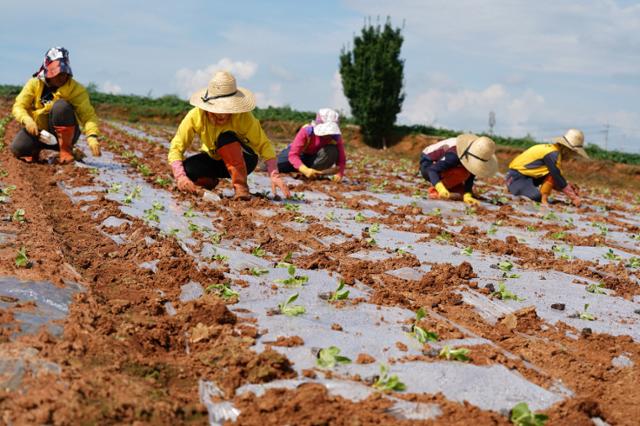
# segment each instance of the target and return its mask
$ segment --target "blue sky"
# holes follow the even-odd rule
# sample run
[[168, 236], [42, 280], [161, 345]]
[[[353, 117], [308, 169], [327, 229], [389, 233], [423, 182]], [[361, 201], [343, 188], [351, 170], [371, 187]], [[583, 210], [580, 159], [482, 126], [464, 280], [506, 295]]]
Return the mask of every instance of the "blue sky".
[[227, 68], [236, 74], [239, 84], [256, 92], [259, 106], [276, 105], [311, 111], [327, 105], [348, 112], [348, 105], [341, 92], [338, 64], [339, 51], [360, 31], [365, 19], [390, 16], [394, 25], [404, 26], [405, 91], [406, 97], [399, 123], [419, 123], [471, 131], [487, 131], [489, 111], [496, 111], [496, 133], [511, 136], [531, 135], [544, 140], [563, 133], [569, 126], [584, 129], [588, 142], [604, 145], [607, 123], [609, 127], [607, 147], [640, 153], [640, 23], [640, 3], [628, 1], [600, 0], [561, 1], [475, 0], [354, 0], [314, 2], [286, 1], [123, 1], [58, 0], [54, 18], [51, 1], [4, 1], [3, 6], [3, 26], [0, 36], [0, 83], [22, 84], [38, 67], [46, 49], [59, 44], [69, 49], [76, 79], [82, 83], [95, 82], [104, 91], [153, 95], [176, 94], [184, 98], [205, 84], [216, 69]]

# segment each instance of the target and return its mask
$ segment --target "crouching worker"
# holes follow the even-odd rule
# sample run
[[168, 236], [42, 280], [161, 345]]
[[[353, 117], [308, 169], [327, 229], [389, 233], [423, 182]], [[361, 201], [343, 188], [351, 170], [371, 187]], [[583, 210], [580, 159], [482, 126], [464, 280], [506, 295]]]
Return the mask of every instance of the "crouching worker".
[[422, 151], [420, 162], [420, 170], [423, 177], [434, 185], [429, 188], [429, 197], [436, 199], [449, 199], [452, 192], [463, 195], [464, 202], [471, 205], [479, 203], [473, 196], [473, 185], [476, 176], [482, 178], [491, 177], [497, 172], [498, 166], [495, 154], [495, 144], [493, 140], [487, 137], [470, 134], [462, 134], [455, 138], [450, 138], [429, 146]]
[[[255, 96], [248, 90], [237, 86], [234, 76], [225, 70], [216, 73], [210, 81], [208, 87], [197, 92], [190, 97], [190, 104], [195, 107], [187, 113], [171, 142], [168, 157], [178, 188], [183, 192], [198, 193], [198, 187], [213, 189], [218, 183], [220, 178], [231, 178], [235, 193], [234, 199], [248, 200], [251, 196], [247, 183], [247, 177], [256, 167], [259, 158], [265, 160], [271, 181], [273, 195], [276, 196], [276, 188], [280, 189], [286, 198], [290, 196], [289, 189], [278, 174], [274, 147], [264, 132], [259, 122], [251, 112], [255, 107]], [[197, 134], [200, 139], [202, 152], [185, 159], [184, 154]]]
[[576, 154], [588, 159], [588, 155], [584, 149], [584, 135], [579, 129], [569, 129], [564, 136], [556, 138], [553, 144], [541, 144], [530, 147], [511, 161], [506, 178], [507, 187], [512, 195], [523, 195], [533, 200], [547, 204], [549, 195], [553, 189], [561, 191], [568, 197], [575, 206], [580, 206], [581, 201], [575, 188], [567, 182], [561, 171], [561, 162], [563, 158], [567, 158]]
[[87, 91], [83, 86], [74, 80], [69, 60], [69, 53], [65, 48], [57, 47], [48, 50], [40, 68], [26, 84], [16, 98], [12, 111], [13, 116], [23, 127], [16, 135], [11, 145], [11, 151], [17, 157], [27, 162], [37, 162], [41, 149], [59, 150], [59, 162], [63, 164], [75, 161], [72, 150], [81, 133], [79, 123], [83, 128], [93, 156], [101, 156], [98, 138], [98, 121]]
[[339, 126], [339, 114], [332, 109], [324, 108], [319, 110], [314, 121], [301, 127], [295, 137], [294, 141], [278, 155], [278, 168], [280, 172], [289, 173], [297, 170], [310, 180], [323, 175], [333, 174], [333, 180], [337, 182], [341, 181], [344, 175], [346, 160], [344, 145]]

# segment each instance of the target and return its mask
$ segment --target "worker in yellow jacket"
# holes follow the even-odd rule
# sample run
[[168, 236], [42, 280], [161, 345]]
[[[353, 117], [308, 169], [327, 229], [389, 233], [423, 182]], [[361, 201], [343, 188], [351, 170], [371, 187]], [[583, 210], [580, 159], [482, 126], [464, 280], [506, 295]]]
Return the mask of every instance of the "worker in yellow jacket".
[[575, 129], [569, 129], [564, 136], [556, 138], [553, 144], [541, 144], [530, 147], [511, 161], [506, 177], [507, 186], [510, 192], [515, 195], [523, 195], [533, 200], [547, 204], [549, 195], [553, 189], [561, 191], [568, 197], [575, 206], [580, 206], [581, 201], [574, 187], [568, 183], [561, 170], [561, 160], [575, 154], [588, 159], [588, 155], [584, 149], [584, 135], [582, 131]]
[[[16, 99], [12, 111], [13, 116], [23, 127], [17, 134], [11, 145], [11, 150], [15, 156], [28, 162], [37, 161], [40, 150], [45, 149], [59, 150], [59, 162], [63, 164], [73, 162], [72, 148], [80, 135], [79, 123], [83, 128], [92, 154], [97, 157], [101, 154], [98, 139], [98, 121], [87, 92], [83, 86], [74, 80], [70, 64], [68, 51], [62, 47], [54, 47], [47, 51], [42, 66], [25, 85]], [[48, 136], [47, 131], [54, 135], [55, 139]]]
[[[237, 87], [235, 78], [229, 72], [219, 71], [213, 77], [206, 88], [194, 93], [190, 99], [190, 104], [195, 107], [184, 117], [171, 143], [168, 155], [168, 160], [179, 190], [191, 193], [198, 193], [198, 186], [211, 189], [217, 185], [220, 178], [231, 178], [235, 193], [235, 199], [247, 200], [251, 196], [247, 183], [247, 175], [255, 169], [259, 158], [265, 161], [272, 186], [272, 193], [276, 195], [276, 188], [280, 189], [286, 197], [290, 197], [290, 191], [279, 175], [278, 171], [274, 146], [264, 132], [259, 122], [251, 112], [255, 107], [255, 97], [248, 89]], [[196, 135], [200, 136], [201, 153], [185, 158], [184, 153], [191, 145]]]

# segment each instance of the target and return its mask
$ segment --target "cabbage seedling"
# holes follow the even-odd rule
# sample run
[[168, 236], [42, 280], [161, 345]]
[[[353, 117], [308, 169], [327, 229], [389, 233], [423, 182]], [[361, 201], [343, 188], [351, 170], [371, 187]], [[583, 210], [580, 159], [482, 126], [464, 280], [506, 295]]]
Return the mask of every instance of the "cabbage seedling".
[[298, 204], [286, 203], [285, 202], [284, 207], [287, 211], [296, 212], [297, 212], [300, 210], [300, 206]]
[[259, 245], [252, 250], [251, 254], [258, 257], [263, 257], [266, 255], [266, 251]]
[[325, 218], [326, 220], [331, 221], [335, 221], [336, 219], [336, 217], [334, 211], [329, 211], [331, 212], [326, 213]]
[[316, 361], [317, 365], [321, 368], [328, 369], [333, 369], [336, 365], [343, 364], [349, 364], [352, 362], [350, 358], [343, 356], [339, 355], [341, 351], [338, 347], [334, 346], [329, 347], [320, 350]]
[[166, 187], [170, 185], [172, 182], [173, 181], [169, 178], [157, 177], [154, 182], [158, 185], [162, 187]]
[[338, 285], [338, 286], [334, 292], [330, 295], [329, 301], [332, 302], [340, 300], [344, 300], [348, 299], [350, 291], [344, 289], [345, 285], [345, 282], [341, 279]]
[[508, 261], [502, 261], [498, 263], [498, 269], [504, 272], [508, 272], [512, 270], [514, 265], [513, 264], [512, 262], [507, 260]]
[[631, 257], [628, 262], [626, 266], [629, 268], [640, 268], [640, 258], [638, 257]]
[[303, 223], [307, 222], [307, 219], [303, 216], [295, 216], [293, 220], [298, 223]]
[[159, 217], [155, 209], [147, 209], [145, 210], [144, 211], [144, 218], [148, 221], [152, 222], [150, 221], [158, 222], [160, 221]]
[[398, 391], [402, 391], [406, 390], [406, 386], [395, 374], [390, 376], [388, 373], [388, 366], [384, 365], [380, 365], [380, 373], [376, 381], [372, 386], [375, 388], [384, 392]]
[[4, 188], [0, 188], [0, 195], [5, 196], [10, 196], [13, 191], [17, 188], [15, 185], [10, 185]]
[[449, 345], [445, 345], [440, 352], [439, 356], [448, 360], [455, 360], [464, 362], [469, 361], [468, 355], [471, 351], [469, 349], [465, 348], [451, 349]]
[[118, 183], [112, 183], [111, 187], [106, 191], [109, 193], [116, 193], [120, 192], [121, 188], [122, 188], [122, 184]]
[[428, 213], [429, 216], [436, 217], [441, 217], [442, 215], [441, 209], [439, 208], [433, 208], [431, 212]]
[[510, 291], [506, 289], [506, 286], [504, 282], [499, 282], [498, 285], [498, 290], [491, 295], [496, 296], [500, 296], [498, 297], [502, 300], [509, 300], [522, 301], [526, 299], [522, 298], [521, 298], [516, 295]]
[[584, 309], [583, 311], [579, 313], [579, 318], [583, 320], [593, 321], [596, 320], [596, 317], [591, 314], [592, 313], [587, 312], [589, 305], [590, 304], [586, 304], [584, 305]]
[[605, 253], [602, 257], [605, 259], [612, 261], [620, 261], [621, 259], [622, 258], [618, 255], [614, 253], [612, 249], [608, 249], [607, 253]]
[[307, 276], [296, 275], [296, 269], [294, 265], [290, 264], [287, 269], [288, 271], [289, 277], [285, 279], [276, 279], [275, 282], [282, 284], [289, 287], [300, 287], [309, 281]]
[[531, 411], [526, 402], [520, 402], [513, 407], [511, 411], [510, 420], [514, 425], [519, 426], [544, 426], [548, 419], [548, 416], [543, 414], [536, 414]]
[[364, 215], [360, 212], [359, 212], [355, 214], [354, 219], [355, 221], [359, 223], [364, 221], [366, 219]]
[[587, 292], [595, 294], [606, 294], [606, 293], [603, 289], [605, 284], [601, 283], [597, 283], [599, 284], [592, 283], [587, 286], [586, 289]]
[[422, 344], [424, 344], [427, 342], [436, 342], [438, 339], [438, 335], [434, 332], [428, 331], [424, 329], [418, 325], [421, 320], [426, 316], [426, 313], [422, 307], [417, 310], [415, 319], [414, 323], [412, 327], [412, 336]]
[[10, 219], [14, 222], [23, 223], [25, 222], [25, 210], [23, 209], [17, 209], [13, 214]]
[[255, 268], [251, 268], [250, 271], [253, 276], [260, 276], [268, 273], [269, 271], [267, 270], [269, 269], [253, 267]]
[[469, 246], [467, 247], [465, 247], [461, 252], [462, 254], [467, 256], [471, 256], [473, 252], [473, 248]]
[[217, 291], [219, 296], [225, 300], [228, 300], [234, 298], [239, 298], [239, 293], [229, 287], [229, 283], [224, 283], [222, 284], [216, 284], [208, 286], [206, 289], [207, 292], [210, 293]]
[[15, 259], [15, 265], [18, 267], [29, 268], [31, 263], [27, 255], [26, 249], [24, 246], [19, 249]]
[[291, 261], [292, 261], [293, 254], [290, 252], [288, 252], [283, 259], [276, 264], [277, 269], [278, 268], [288, 268], [292, 265]]
[[285, 302], [278, 305], [278, 308], [281, 313], [287, 316], [297, 316], [306, 313], [306, 307], [299, 305], [291, 305], [298, 297], [300, 293], [295, 293], [288, 298]]
[[368, 231], [370, 235], [373, 234], [378, 233], [380, 230], [380, 226], [377, 222], [369, 227]]

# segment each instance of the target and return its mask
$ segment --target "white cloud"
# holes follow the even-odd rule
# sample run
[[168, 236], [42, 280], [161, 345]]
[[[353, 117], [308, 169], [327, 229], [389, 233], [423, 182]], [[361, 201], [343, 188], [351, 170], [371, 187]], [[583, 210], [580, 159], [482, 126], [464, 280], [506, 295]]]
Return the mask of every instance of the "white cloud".
[[123, 91], [122, 90], [120, 86], [110, 81], [106, 81], [100, 85], [100, 91], [111, 94], [119, 94]]
[[[535, 126], [530, 119], [538, 116], [543, 110], [545, 106], [544, 97], [530, 89], [516, 94], [510, 92], [505, 86], [496, 83], [479, 90], [460, 88], [455, 88], [451, 81], [445, 81], [444, 87], [436, 86], [416, 95], [408, 96], [403, 111], [399, 117], [400, 121], [411, 123], [416, 123], [475, 131], [486, 131], [488, 127], [488, 118], [490, 111], [495, 111], [500, 133], [515, 136], [523, 136]], [[460, 123], [464, 123], [464, 128], [460, 128]]]
[[226, 57], [221, 59], [216, 63], [210, 65], [203, 69], [198, 69], [194, 70], [189, 68], [181, 68], [176, 73], [176, 78], [178, 90], [181, 95], [189, 97], [194, 92], [207, 86], [208, 83], [215, 72], [222, 70], [229, 71], [235, 76], [237, 80], [246, 80], [255, 75], [258, 67], [256, 63], [249, 61], [235, 61]]

